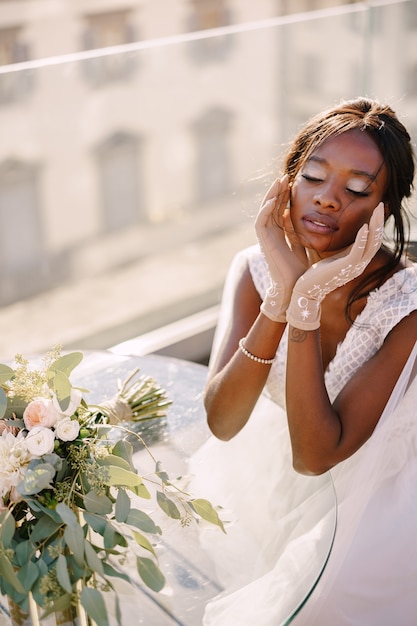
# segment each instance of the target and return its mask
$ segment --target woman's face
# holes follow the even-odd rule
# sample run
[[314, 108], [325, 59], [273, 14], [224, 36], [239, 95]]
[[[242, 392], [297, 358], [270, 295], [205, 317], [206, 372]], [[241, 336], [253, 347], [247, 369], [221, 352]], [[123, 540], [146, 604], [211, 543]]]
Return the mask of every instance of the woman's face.
[[373, 211], [382, 199], [386, 190], [387, 173], [382, 156], [376, 144], [366, 133], [359, 130], [351, 130], [342, 134], [325, 140], [301, 167], [294, 180], [291, 192], [291, 220], [299, 239], [303, 246], [317, 253], [317, 258], [324, 258], [344, 249], [353, 243], [360, 227], [369, 221]]

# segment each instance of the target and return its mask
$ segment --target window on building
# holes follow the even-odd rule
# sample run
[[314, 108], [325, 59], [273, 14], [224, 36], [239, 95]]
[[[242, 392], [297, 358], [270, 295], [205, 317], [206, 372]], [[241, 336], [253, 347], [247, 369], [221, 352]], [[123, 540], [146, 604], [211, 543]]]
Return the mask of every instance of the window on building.
[[113, 135], [98, 147], [96, 153], [101, 199], [103, 230], [109, 232], [120, 230], [136, 224], [146, 218], [144, 206], [141, 181], [143, 181], [142, 170], [140, 160], [140, 142], [136, 137], [121, 132]]
[[[231, 24], [231, 12], [228, 6], [227, 0], [191, 0], [191, 12], [187, 26], [187, 30], [192, 31], [198, 31], [217, 28]], [[190, 54], [195, 62], [210, 62], [224, 59], [229, 53], [233, 38], [229, 36], [216, 36], [196, 41], [189, 46]]]
[[404, 3], [403, 8], [404, 12], [405, 24], [406, 29], [413, 30], [417, 29], [417, 9], [415, 0], [409, 0]]
[[[22, 30], [20, 27], [0, 28], [0, 65], [8, 65], [29, 60], [28, 47], [23, 41]], [[27, 97], [32, 87], [32, 75], [27, 71], [17, 71], [0, 75], [0, 105], [11, 104], [15, 103]]]
[[409, 67], [405, 69], [404, 73], [405, 79], [405, 91], [407, 96], [417, 96], [417, 63], [412, 63]]
[[363, 36], [370, 37], [375, 34], [382, 32], [384, 25], [384, 20], [385, 14], [384, 7], [370, 6], [364, 9], [358, 8], [360, 9], [349, 14], [348, 21], [349, 26], [352, 32], [358, 33]]
[[43, 257], [43, 247], [38, 200], [38, 167], [14, 161], [8, 160], [0, 165], [0, 262], [2, 269], [0, 283], [0, 299], [3, 304], [36, 292], [41, 286], [43, 279], [41, 272]]
[[[134, 42], [136, 38], [136, 34], [132, 24], [131, 11], [114, 11], [104, 13], [89, 15], [85, 17], [86, 26], [84, 34], [83, 48], [87, 50], [99, 49], [122, 45]], [[95, 86], [115, 81], [129, 79], [136, 69], [138, 56], [133, 53], [116, 53], [86, 60], [82, 63], [87, 79]]]
[[229, 143], [229, 138], [231, 127], [231, 113], [220, 109], [213, 109], [194, 124], [194, 128], [196, 147], [196, 171], [197, 197], [199, 202], [211, 201], [223, 196], [229, 192], [231, 187], [231, 159]]

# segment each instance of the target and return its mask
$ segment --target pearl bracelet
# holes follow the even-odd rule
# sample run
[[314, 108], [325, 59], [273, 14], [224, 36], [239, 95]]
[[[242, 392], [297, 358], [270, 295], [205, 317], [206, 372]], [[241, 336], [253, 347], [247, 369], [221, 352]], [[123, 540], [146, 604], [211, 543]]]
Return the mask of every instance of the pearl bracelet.
[[245, 356], [254, 361], [262, 364], [266, 364], [270, 365], [274, 362], [274, 358], [268, 359], [261, 358], [256, 356], [251, 353], [245, 348], [244, 343], [245, 338], [241, 338], [239, 342], [239, 348], [240, 350]]

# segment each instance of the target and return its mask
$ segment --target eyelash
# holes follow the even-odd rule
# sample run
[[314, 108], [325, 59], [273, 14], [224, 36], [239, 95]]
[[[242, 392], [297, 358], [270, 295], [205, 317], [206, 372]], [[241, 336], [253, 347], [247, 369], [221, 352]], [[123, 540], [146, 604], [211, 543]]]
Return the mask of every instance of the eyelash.
[[[364, 191], [357, 191], [346, 188], [346, 191], [356, 197], [368, 197], [370, 194], [370, 192]], [[316, 183], [324, 182], [321, 179], [309, 176], [305, 174], [302, 174], [302, 177], [309, 182]]]

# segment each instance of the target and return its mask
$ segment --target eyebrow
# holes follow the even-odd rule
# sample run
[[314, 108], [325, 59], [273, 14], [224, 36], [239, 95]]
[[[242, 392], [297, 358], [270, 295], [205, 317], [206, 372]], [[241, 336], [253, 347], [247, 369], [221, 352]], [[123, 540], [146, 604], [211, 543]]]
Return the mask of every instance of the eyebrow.
[[[366, 171], [360, 170], [351, 170], [351, 174], [358, 175], [364, 177], [368, 179], [372, 182], [375, 182], [379, 173], [382, 170], [383, 162], [378, 169], [374, 175]], [[312, 155], [312, 156], [308, 158], [306, 162], [313, 161], [323, 164], [328, 165], [328, 161], [326, 159], [316, 156]]]

